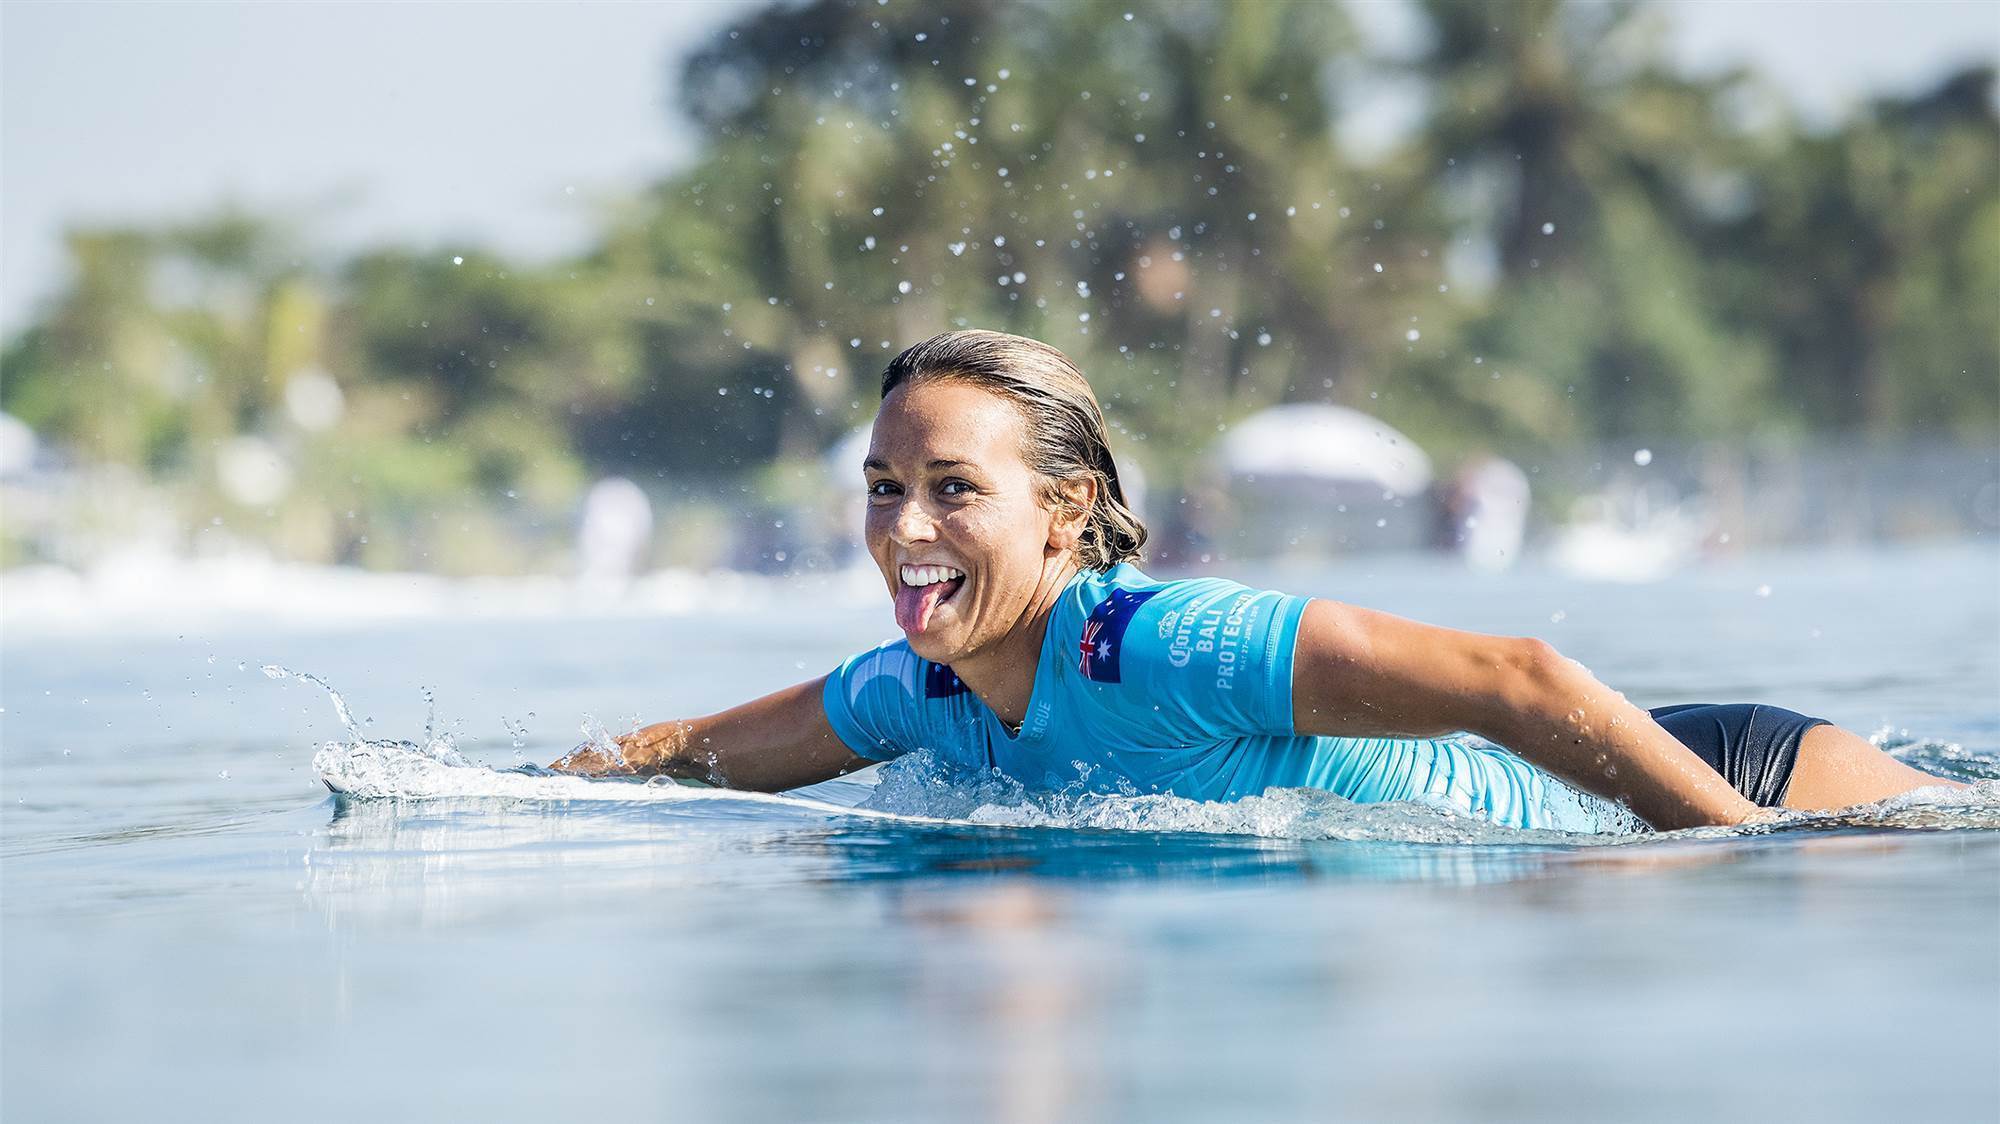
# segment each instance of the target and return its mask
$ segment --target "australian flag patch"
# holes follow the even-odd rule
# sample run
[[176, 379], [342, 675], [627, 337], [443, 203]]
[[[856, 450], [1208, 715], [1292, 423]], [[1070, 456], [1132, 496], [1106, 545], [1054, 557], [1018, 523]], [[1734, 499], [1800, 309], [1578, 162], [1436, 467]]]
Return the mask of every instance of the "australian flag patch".
[[1120, 654], [1124, 637], [1132, 619], [1142, 605], [1155, 595], [1157, 591], [1129, 591], [1116, 589], [1092, 611], [1084, 626], [1079, 643], [1079, 669], [1086, 678], [1093, 681], [1115, 683], [1120, 682]]
[[926, 661], [924, 680], [924, 698], [942, 698], [963, 692], [967, 689], [963, 683], [949, 666]]

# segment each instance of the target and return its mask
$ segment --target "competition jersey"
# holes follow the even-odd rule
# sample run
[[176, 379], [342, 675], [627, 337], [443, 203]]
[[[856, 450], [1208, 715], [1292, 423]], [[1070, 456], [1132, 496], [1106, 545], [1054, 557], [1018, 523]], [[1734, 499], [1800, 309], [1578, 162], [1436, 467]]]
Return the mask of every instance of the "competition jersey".
[[1067, 586], [1050, 614], [1027, 714], [1016, 735], [944, 665], [923, 660], [900, 638], [846, 660], [827, 678], [822, 699], [833, 730], [854, 753], [878, 761], [921, 749], [962, 767], [995, 769], [1032, 787], [1171, 794], [1200, 801], [1228, 801], [1282, 787], [1316, 787], [1357, 802], [1412, 800], [1436, 803], [1508, 826], [1588, 831], [1601, 827], [1597, 806], [1505, 750], [1465, 736], [1433, 741], [1296, 735], [1292, 711], [1293, 660], [1299, 622], [1307, 599], [1214, 578], [1155, 581], [1127, 563], [1105, 571], [1081, 570]]

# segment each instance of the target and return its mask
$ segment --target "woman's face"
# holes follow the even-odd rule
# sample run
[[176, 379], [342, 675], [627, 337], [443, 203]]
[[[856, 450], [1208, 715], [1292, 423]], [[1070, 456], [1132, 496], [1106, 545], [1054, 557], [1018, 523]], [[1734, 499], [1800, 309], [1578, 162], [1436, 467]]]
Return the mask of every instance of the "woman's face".
[[1062, 520], [1044, 501], [1044, 482], [1022, 459], [1026, 420], [1011, 402], [977, 386], [946, 380], [902, 385], [888, 396], [877, 415], [865, 468], [867, 491], [866, 542], [894, 597], [897, 622], [917, 655], [946, 665], [980, 656], [1027, 623], [1064, 579], [1081, 517]]

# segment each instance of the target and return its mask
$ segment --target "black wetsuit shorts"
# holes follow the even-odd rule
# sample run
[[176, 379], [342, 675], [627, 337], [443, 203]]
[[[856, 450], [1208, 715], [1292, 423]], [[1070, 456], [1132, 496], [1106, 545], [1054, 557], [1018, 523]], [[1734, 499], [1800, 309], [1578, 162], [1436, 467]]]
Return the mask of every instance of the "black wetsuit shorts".
[[1741, 704], [1685, 704], [1651, 709], [1650, 714], [1663, 728], [1696, 753], [1748, 799], [1763, 807], [1780, 806], [1788, 789], [1804, 734], [1815, 726], [1827, 724], [1826, 720], [1767, 705]]

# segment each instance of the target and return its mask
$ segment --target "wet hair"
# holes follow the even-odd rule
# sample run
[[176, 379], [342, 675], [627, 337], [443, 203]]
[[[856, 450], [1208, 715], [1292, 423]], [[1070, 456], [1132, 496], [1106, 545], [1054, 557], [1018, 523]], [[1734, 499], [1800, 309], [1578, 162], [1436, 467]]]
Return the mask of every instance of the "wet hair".
[[1058, 349], [1035, 340], [994, 331], [970, 330], [941, 334], [914, 345], [895, 357], [884, 371], [881, 390], [884, 400], [899, 386], [937, 381], [961, 382], [993, 392], [1017, 406], [1027, 425], [1022, 459], [1046, 482], [1045, 502], [1056, 507], [1070, 503], [1059, 487], [1063, 481], [1094, 479], [1096, 493], [1076, 550], [1084, 566], [1100, 570], [1138, 558], [1149, 533], [1125, 501], [1116, 466], [1106, 440], [1106, 426], [1098, 401], [1080, 369]]

